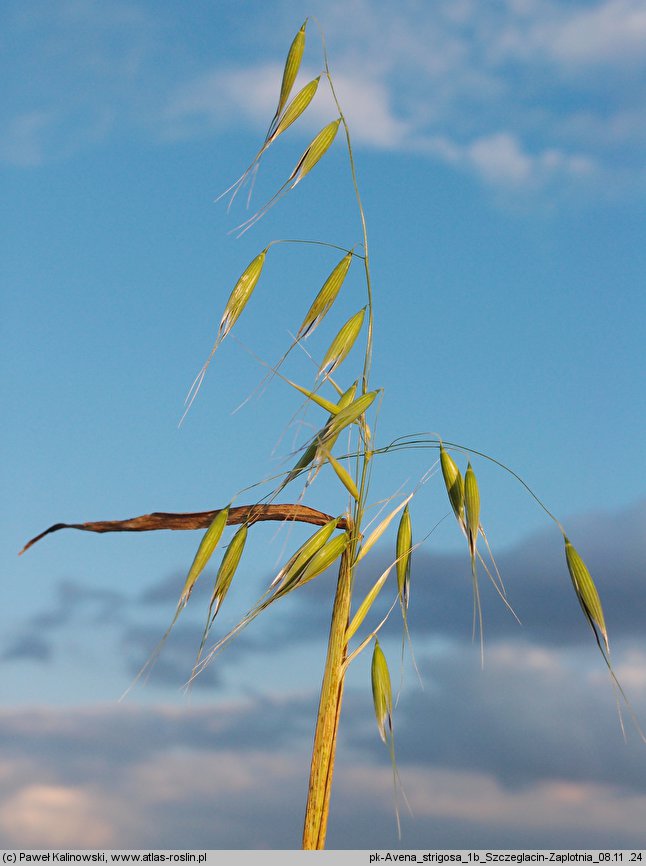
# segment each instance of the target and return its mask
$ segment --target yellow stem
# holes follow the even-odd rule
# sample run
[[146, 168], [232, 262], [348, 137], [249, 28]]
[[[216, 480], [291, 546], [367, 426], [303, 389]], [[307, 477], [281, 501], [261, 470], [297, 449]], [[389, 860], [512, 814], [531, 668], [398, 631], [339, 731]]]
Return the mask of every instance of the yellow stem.
[[304, 825], [302, 845], [303, 850], [321, 850], [325, 845], [330, 795], [332, 784], [338, 727], [343, 694], [347, 648], [346, 632], [349, 622], [352, 576], [355, 542], [350, 542], [341, 560], [331, 622], [327, 655], [319, 705], [312, 755], [309, 786]]

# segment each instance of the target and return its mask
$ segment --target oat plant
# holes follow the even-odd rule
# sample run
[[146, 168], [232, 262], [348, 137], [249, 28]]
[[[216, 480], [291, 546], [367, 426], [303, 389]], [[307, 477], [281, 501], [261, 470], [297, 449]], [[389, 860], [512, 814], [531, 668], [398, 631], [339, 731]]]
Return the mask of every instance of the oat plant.
[[[265, 274], [276, 244], [307, 243], [326, 249], [332, 266], [302, 320], [293, 322], [294, 336], [279, 362], [272, 365], [266, 378], [277, 378], [304, 398], [305, 405], [318, 414], [318, 431], [307, 441], [285, 471], [229, 496], [214, 511], [186, 514], [153, 513], [128, 520], [54, 525], [26, 545], [25, 549], [50, 532], [67, 527], [97, 532], [172, 529], [206, 529], [188, 572], [169, 631], [189, 601], [196, 582], [225, 537], [227, 526], [239, 526], [225, 546], [216, 574], [201, 641], [196, 638], [196, 662], [188, 681], [196, 677], [241, 630], [279, 601], [332, 567], [338, 571], [314, 739], [302, 842], [304, 850], [324, 848], [345, 675], [350, 664], [367, 649], [372, 651], [371, 680], [378, 734], [389, 749], [396, 781], [391, 676], [378, 636], [390, 616], [401, 616], [404, 639], [408, 636], [407, 620], [412, 554], [431, 528], [421, 527], [415, 542], [412, 517], [415, 496], [423, 482], [434, 480], [445, 489], [449, 510], [465, 540], [474, 600], [474, 632], [479, 632], [482, 648], [482, 619], [478, 579], [481, 573], [491, 580], [503, 603], [513, 612], [480, 520], [480, 492], [472, 462], [491, 460], [518, 480], [555, 523], [562, 536], [567, 572], [619, 696], [626, 699], [611, 666], [607, 631], [600, 599], [589, 572], [562, 525], [514, 472], [481, 452], [430, 434], [404, 436], [380, 446], [375, 439], [376, 413], [382, 401], [382, 390], [371, 383], [374, 308], [368, 232], [360, 193], [350, 129], [334, 87], [322, 33], [322, 73], [293, 94], [306, 44], [307, 20], [296, 35], [287, 54], [276, 110], [260, 148], [243, 174], [226, 192], [232, 202], [245, 185], [251, 187], [266, 151], [282, 142], [284, 133], [306, 112], [321, 85], [329, 88], [336, 113], [312, 140], [276, 193], [239, 227], [240, 235], [255, 226], [275, 204], [290, 194], [312, 170], [325, 170], [319, 163], [333, 146], [345, 147], [357, 209], [359, 235], [342, 243], [334, 241], [278, 240], [263, 242], [255, 258], [245, 267], [226, 300], [212, 349], [188, 393], [186, 413], [195, 399], [214, 355], [252, 301], [257, 286], [276, 278]], [[212, 640], [211, 633], [256, 522], [306, 523], [318, 528], [288, 557], [259, 600], [230, 632]], [[376, 463], [385, 456], [407, 449], [426, 449], [433, 455], [433, 467], [413, 490], [394, 496], [375, 519], [369, 496], [371, 476]], [[282, 365], [290, 351], [302, 347], [317, 327], [329, 331], [312, 383], [295, 382], [282, 373]], [[347, 510], [338, 516], [303, 504], [303, 496], [325, 466], [330, 468], [347, 495]], [[394, 534], [393, 560], [362, 599], [352, 597], [357, 569], [364, 557], [390, 531]], [[356, 312], [344, 323], [334, 323], [334, 306], [351, 268], [363, 273], [364, 292], [356, 301]], [[392, 585], [388, 614], [375, 624], [373, 606], [387, 584]], [[359, 369], [349, 372], [346, 361], [354, 345], [364, 344]], [[253, 498], [261, 482], [271, 489], [263, 498]], [[249, 504], [234, 504], [243, 494], [255, 500]], [[464, 473], [457, 463], [466, 459]]]

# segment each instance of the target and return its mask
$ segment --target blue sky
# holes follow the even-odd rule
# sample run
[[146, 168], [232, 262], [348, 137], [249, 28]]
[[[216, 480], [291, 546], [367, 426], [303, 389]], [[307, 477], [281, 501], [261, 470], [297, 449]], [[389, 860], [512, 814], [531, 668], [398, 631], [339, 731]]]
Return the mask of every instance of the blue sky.
[[[243, 238], [229, 232], [248, 216], [242, 195], [230, 211], [212, 200], [247, 166], [273, 115], [286, 48], [306, 16], [316, 15], [326, 33], [332, 70], [353, 136], [371, 243], [376, 315], [373, 386], [385, 388], [377, 432], [382, 445], [403, 433], [427, 430], [500, 458], [523, 476], [564, 523], [595, 577], [604, 604], [616, 668], [643, 722], [646, 715], [644, 409], [645, 142], [646, 7], [641, 0], [454, 2], [198, 2], [9, 2], [0, 13], [4, 94], [0, 114], [0, 163], [5, 203], [2, 216], [3, 352], [3, 583], [0, 714], [0, 841], [4, 847], [297, 847], [333, 582], [326, 575], [253, 625], [206, 671], [188, 699], [181, 691], [200, 637], [209, 579], [197, 591], [148, 680], [117, 702], [169, 623], [199, 537], [194, 533], [100, 536], [69, 532], [47, 538], [18, 560], [15, 554], [28, 538], [55, 522], [128, 517], [152, 511], [191, 511], [224, 506], [239, 489], [280, 469], [317, 422], [278, 379], [233, 414], [265, 374], [245, 347], [271, 363], [280, 356], [338, 255], [316, 247], [274, 246], [259, 290], [215, 360], [183, 426], [178, 429], [185, 393], [211, 347], [226, 298], [243, 268], [272, 238], [317, 238], [348, 247], [361, 237], [341, 138], [311, 174]], [[482, 460], [474, 462], [482, 493], [482, 518], [523, 626], [521, 630], [485, 588], [485, 669], [472, 642], [469, 570], [459, 531], [446, 519], [420, 550], [413, 568], [411, 628], [424, 691], [408, 663], [395, 722], [402, 781], [413, 809], [397, 842], [388, 759], [373, 723], [367, 659], [350, 670], [329, 839], [329, 847], [645, 847], [645, 749], [629, 726], [623, 744], [611, 686], [570, 587], [558, 532], [517, 484]], [[301, 536], [257, 526], [222, 614], [222, 627], [236, 623]], [[335, 115], [322, 87], [309, 111], [264, 158], [252, 201], [260, 205], [281, 184], [315, 133]], [[411, 490], [436, 459], [431, 451], [385, 457], [375, 471], [373, 501]], [[320, 359], [337, 327], [364, 303], [359, 268], [352, 268], [334, 314], [306, 344]], [[444, 491], [436, 474], [413, 501], [413, 529], [418, 539], [447, 514]], [[334, 514], [345, 501], [322, 472], [306, 502]], [[311, 23], [301, 81], [321, 72], [321, 44]], [[387, 538], [358, 578], [365, 587], [390, 560]], [[383, 640], [397, 682], [400, 638], [395, 623]], [[289, 374], [307, 384], [312, 363], [303, 354], [290, 360]], [[361, 359], [351, 355], [340, 379], [348, 385]]]

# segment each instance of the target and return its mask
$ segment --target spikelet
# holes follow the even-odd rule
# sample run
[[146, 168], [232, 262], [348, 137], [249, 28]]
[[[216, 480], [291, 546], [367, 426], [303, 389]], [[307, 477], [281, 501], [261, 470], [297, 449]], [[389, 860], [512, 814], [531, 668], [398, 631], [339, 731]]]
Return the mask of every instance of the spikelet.
[[308, 311], [297, 333], [297, 339], [302, 339], [314, 330], [327, 313], [333, 304], [347, 275], [352, 259], [352, 253], [347, 253], [338, 263], [327, 278]]
[[317, 443], [313, 442], [307, 447], [298, 461], [286, 477], [280, 486], [279, 490], [288, 484], [298, 476], [303, 471], [310, 466], [317, 456]]
[[408, 505], [406, 505], [401, 517], [398, 529], [396, 544], [396, 567], [399, 598], [404, 611], [408, 608], [410, 593], [410, 581], [412, 538], [412, 530], [410, 514]]
[[440, 463], [445, 485], [450, 502], [457, 520], [463, 528], [465, 527], [464, 514], [464, 481], [460, 471], [452, 457], [440, 443]]
[[337, 404], [339, 411], [343, 410], [353, 402], [355, 398], [358, 385], [356, 380], [340, 397]]
[[220, 324], [218, 334], [218, 344], [226, 337], [241, 314], [249, 299], [260, 277], [265, 262], [267, 247], [260, 254], [253, 259], [238, 280], [227, 302]]
[[348, 491], [357, 502], [360, 498], [359, 491], [353, 478], [341, 463], [335, 459], [333, 455], [329, 452], [326, 452], [325, 456], [335, 472], [337, 476]]
[[342, 554], [348, 545], [350, 540], [350, 536], [346, 531], [328, 541], [319, 551], [318, 550], [309, 561], [303, 570], [296, 584], [300, 587], [320, 574], [332, 565]]
[[328, 444], [331, 438], [336, 439], [342, 430], [358, 420], [368, 409], [372, 404], [379, 391], [372, 391], [364, 394], [357, 398], [351, 403], [344, 408], [330, 420], [320, 435], [322, 443]]
[[219, 610], [227, 594], [241, 558], [246, 541], [248, 528], [244, 523], [234, 536], [227, 547], [218, 570], [208, 610], [205, 627], [203, 633], [197, 656], [196, 664], [198, 664], [211, 628]]
[[328, 411], [331, 415], [335, 415], [339, 413], [340, 409], [338, 405], [320, 396], [320, 395], [301, 386], [284, 377], [282, 377], [284, 381], [309, 399], [314, 402], [322, 408]]
[[326, 425], [319, 433], [313, 443], [316, 447], [316, 458], [319, 463], [323, 462], [327, 453], [329, 453], [341, 432], [352, 424], [360, 420], [372, 403], [379, 392], [375, 391], [363, 394], [330, 419]]
[[406, 507], [408, 503], [414, 494], [410, 494], [406, 499], [383, 519], [362, 544], [356, 560], [358, 562], [366, 555], [383, 534], [394, 518], [402, 509]]
[[320, 79], [320, 76], [311, 81], [303, 87], [286, 108], [275, 129], [267, 143], [273, 142], [277, 137], [283, 133], [301, 116], [310, 104], [316, 93]]
[[476, 559], [477, 555], [477, 540], [480, 527], [479, 519], [480, 509], [480, 497], [475, 474], [469, 461], [464, 479], [464, 500], [466, 521], [463, 527], [467, 538], [470, 556], [473, 588], [473, 635], [475, 639], [476, 622], [479, 628], [480, 638], [481, 664], [484, 664], [484, 642], [482, 610], [478, 583]]
[[476, 548], [479, 526], [480, 500], [479, 491], [475, 475], [469, 461], [464, 481], [464, 497], [466, 516], [466, 522], [467, 536], [471, 558], [475, 560]]
[[241, 176], [228, 188], [217, 197], [216, 201], [218, 201], [229, 193], [233, 191], [229, 206], [230, 208], [238, 193], [249, 177], [257, 168], [264, 154], [273, 142], [291, 126], [304, 112], [311, 102], [317, 90], [320, 79], [320, 75], [304, 86], [288, 105], [274, 130], [269, 132], [262, 146], [250, 164]]
[[178, 604], [178, 612], [186, 605], [195, 583], [209, 560], [218, 543], [227, 524], [229, 510], [228, 507], [218, 512], [202, 539], [188, 573]]
[[[289, 473], [279, 487], [279, 491], [292, 481], [316, 459], [318, 454], [322, 459], [320, 446], [322, 443], [322, 437], [334, 418], [340, 414], [340, 412], [353, 402], [357, 388], [357, 381], [341, 395], [337, 404], [338, 410], [335, 414], [331, 413], [326, 424], [304, 451], [297, 463]], [[332, 435], [328, 437], [324, 443], [328, 450], [332, 448], [335, 442], [337, 437]]]
[[338, 518], [333, 518], [310, 537], [292, 556], [271, 583], [271, 587], [278, 586], [282, 589], [290, 585], [300, 574], [305, 566], [309, 562], [316, 552], [322, 548], [332, 535], [338, 523]]
[[597, 632], [601, 634], [607, 652], [609, 652], [609, 645], [606, 627], [601, 602], [597, 590], [590, 574], [582, 558], [564, 534], [566, 562], [577, 597], [585, 615], [598, 640]]
[[268, 246], [249, 264], [236, 283], [226, 304], [220, 323], [216, 340], [208, 357], [192, 384], [185, 399], [186, 409], [179, 424], [181, 424], [189, 410], [199, 391], [209, 365], [222, 340], [227, 336], [238, 319], [247, 303], [261, 275], [268, 249]]
[[294, 189], [297, 184], [309, 173], [330, 148], [337, 134], [341, 118], [337, 118], [322, 129], [312, 141], [301, 157], [288, 179], [287, 183], [291, 184], [290, 189]]
[[[341, 119], [339, 118], [322, 129], [312, 141], [297, 163], [295, 167], [287, 179], [271, 198], [251, 217], [237, 227], [238, 237], [242, 236], [268, 212], [274, 204], [290, 191], [310, 172], [331, 146], [337, 133], [339, 124]], [[243, 182], [250, 169], [232, 186], [237, 186]], [[262, 149], [256, 160], [262, 153]]]
[[[308, 558], [301, 556], [309, 545], [309, 553], [321, 540], [321, 533], [334, 530], [338, 519], [334, 519], [315, 534], [319, 537], [314, 545], [314, 536], [292, 557], [283, 570], [282, 580], [272, 593], [266, 595], [244, 616], [240, 622], [213, 646], [205, 658], [200, 659], [202, 646], [189, 683], [199, 674], [219, 651], [273, 603], [316, 577], [332, 565], [344, 552], [350, 541], [350, 535], [345, 531], [321, 546]], [[299, 557], [299, 565], [294, 561]]]
[[319, 377], [324, 373], [326, 377], [332, 374], [345, 359], [351, 350], [361, 330], [364, 319], [366, 307], [352, 316], [341, 328], [328, 349], [320, 366], [318, 372]]
[[247, 537], [248, 528], [247, 524], [243, 524], [233, 537], [226, 550], [218, 571], [208, 611], [213, 611], [212, 616], [215, 617], [228, 591], [240, 561]]
[[395, 565], [393, 562], [380, 576], [369, 591], [357, 609], [346, 631], [345, 638], [347, 643], [352, 638], [363, 622], [379, 594]]
[[[379, 733], [382, 740], [389, 748], [392, 767], [395, 795], [400, 787], [395, 755], [395, 746], [392, 713], [393, 713], [393, 706], [391, 682], [387, 662], [376, 637], [371, 668], [371, 676], [374, 707]], [[395, 808], [398, 836], [401, 840], [401, 830], [399, 810], [397, 800], [395, 800]], [[404, 794], [405, 803], [407, 801]]]
[[381, 739], [385, 744], [392, 736], [392, 711], [393, 707], [391, 682], [387, 662], [376, 637], [372, 658], [371, 671], [371, 676], [373, 700], [378, 729]]
[[288, 53], [284, 67], [279, 98], [278, 105], [267, 136], [269, 138], [286, 104], [298, 74], [300, 67], [305, 47], [307, 18], [293, 40]]

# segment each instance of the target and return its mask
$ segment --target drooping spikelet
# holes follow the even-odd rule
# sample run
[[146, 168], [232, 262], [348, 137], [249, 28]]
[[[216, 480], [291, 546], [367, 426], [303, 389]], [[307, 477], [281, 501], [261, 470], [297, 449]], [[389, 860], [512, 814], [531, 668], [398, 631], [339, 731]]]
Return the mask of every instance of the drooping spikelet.
[[462, 527], [465, 525], [464, 518], [464, 481], [457, 465], [449, 453], [448, 453], [440, 443], [440, 462], [443, 477], [448, 496], [456, 518]]
[[392, 711], [393, 707], [391, 682], [386, 659], [377, 639], [375, 639], [371, 668], [371, 676], [373, 700], [378, 729], [381, 739], [385, 744], [392, 733]]
[[219, 327], [217, 343], [219, 343], [226, 337], [241, 314], [249, 299], [260, 277], [265, 261], [267, 248], [252, 260], [236, 283], [227, 302]]
[[337, 118], [322, 129], [312, 141], [301, 157], [288, 179], [292, 189], [310, 172], [330, 148], [337, 134], [341, 118]]
[[179, 600], [178, 610], [185, 606], [189, 598], [195, 583], [209, 560], [217, 545], [227, 524], [229, 508], [225, 508], [218, 512], [202, 539], [190, 568]]
[[318, 375], [324, 374], [327, 376], [332, 374], [345, 359], [351, 350], [361, 330], [363, 323], [366, 309], [365, 307], [353, 315], [341, 328], [328, 349], [320, 366], [318, 371]]
[[480, 499], [478, 486], [475, 474], [469, 461], [464, 481], [464, 497], [466, 517], [466, 530], [470, 553], [473, 561], [475, 558], [477, 541], [479, 529]]
[[609, 652], [609, 644], [602, 606], [596, 587], [588, 570], [583, 560], [568, 538], [564, 535], [566, 562], [577, 597], [587, 619], [596, 635], [597, 631], [601, 634], [607, 652]]
[[312, 101], [317, 90], [320, 79], [320, 76], [311, 81], [303, 87], [286, 108], [275, 129], [271, 136], [270, 141], [274, 141], [277, 137], [286, 131], [304, 112]]
[[323, 547], [332, 535], [337, 525], [338, 519], [334, 518], [314, 533], [291, 557], [271, 583], [272, 587], [278, 585], [282, 588], [290, 585], [294, 580], [298, 578], [301, 572], [317, 551]]
[[227, 547], [218, 570], [208, 612], [215, 617], [228, 591], [239, 564], [246, 541], [248, 529], [247, 524], [243, 524], [236, 533]]
[[410, 594], [410, 581], [412, 538], [412, 528], [410, 514], [408, 504], [404, 510], [401, 517], [398, 529], [396, 544], [396, 567], [399, 599], [403, 609], [406, 610], [408, 606]]
[[310, 334], [325, 316], [332, 306], [347, 275], [352, 259], [352, 253], [347, 253], [337, 264], [327, 278], [310, 307], [297, 333], [297, 338], [301, 339]]
[[286, 104], [298, 74], [305, 48], [307, 18], [293, 40], [287, 55], [284, 67], [278, 103], [274, 117], [271, 124], [267, 138], [269, 138]]

